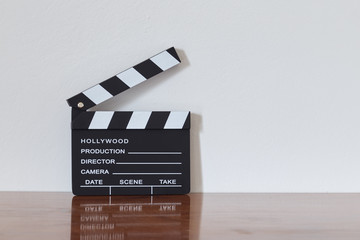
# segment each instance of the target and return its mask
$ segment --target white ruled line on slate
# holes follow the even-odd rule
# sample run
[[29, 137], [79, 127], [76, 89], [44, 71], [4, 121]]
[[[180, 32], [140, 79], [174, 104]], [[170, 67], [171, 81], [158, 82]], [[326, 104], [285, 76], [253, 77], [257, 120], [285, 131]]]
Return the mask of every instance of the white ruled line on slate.
[[143, 165], [168, 165], [166, 164], [173, 165], [180, 165], [183, 163], [179, 162], [118, 162], [115, 164], [128, 165], [138, 165], [136, 164]]
[[176, 155], [180, 155], [183, 153], [181, 152], [128, 152], [128, 154], [134, 154], [132, 155], [136, 154], [140, 154], [139, 155], [143, 154], [145, 155], [150, 154], [148, 155], [153, 154], [163, 154]]
[[114, 175], [180, 175], [183, 173], [111, 173]]
[[160, 188], [166, 187], [164, 188], [171, 187], [169, 188], [176, 187], [182, 187], [182, 185], [80, 185], [80, 187], [89, 188], [93, 188], [91, 187], [98, 188], [110, 187], [117, 188], [129, 188], [134, 187], [141, 188], [154, 187], [162, 187]]

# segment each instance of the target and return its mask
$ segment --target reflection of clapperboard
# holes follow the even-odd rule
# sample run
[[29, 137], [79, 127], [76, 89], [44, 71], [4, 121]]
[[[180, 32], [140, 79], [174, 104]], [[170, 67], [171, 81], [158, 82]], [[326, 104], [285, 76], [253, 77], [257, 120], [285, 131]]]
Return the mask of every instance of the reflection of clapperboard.
[[170, 48], [141, 63], [118, 74], [82, 92], [67, 100], [72, 109], [72, 186], [74, 195], [136, 195], [159, 194], [187, 194], [190, 190], [190, 112], [166, 111], [139, 111], [129, 112], [98, 111], [92, 112], [86, 110], [174, 66], [181, 62], [174, 48]]
[[187, 195], [173, 196], [138, 196], [134, 198], [133, 196], [115, 196], [111, 197], [99, 196], [87, 197], [87, 198], [75, 196], [72, 201], [71, 228], [71, 240], [96, 239], [163, 239], [189, 239], [190, 220], [195, 221], [196, 218], [190, 219], [190, 197]]

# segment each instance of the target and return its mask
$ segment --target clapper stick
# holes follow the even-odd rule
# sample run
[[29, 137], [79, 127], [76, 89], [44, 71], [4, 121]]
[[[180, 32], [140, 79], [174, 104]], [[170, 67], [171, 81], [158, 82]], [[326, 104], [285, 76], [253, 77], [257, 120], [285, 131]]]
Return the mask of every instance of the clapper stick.
[[181, 62], [174, 48], [172, 47], [82, 92], [67, 100], [68, 104], [72, 107], [72, 186], [74, 195], [143, 195], [166, 194], [187, 194], [190, 190], [190, 111], [184, 111], [86, 111], [90, 108], [156, 75], [173, 67]]
[[174, 46], [140, 63], [135, 66], [124, 71], [78, 94], [67, 100], [70, 107], [82, 110], [86, 110], [107, 100], [130, 88], [131, 88], [148, 79], [179, 64], [181, 62], [179, 57], [176, 52]]

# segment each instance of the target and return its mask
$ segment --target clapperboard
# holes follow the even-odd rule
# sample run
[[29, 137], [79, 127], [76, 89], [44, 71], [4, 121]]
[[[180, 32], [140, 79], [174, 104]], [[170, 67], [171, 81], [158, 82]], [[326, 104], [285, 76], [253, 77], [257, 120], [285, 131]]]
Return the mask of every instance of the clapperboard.
[[180, 63], [180, 59], [173, 47], [172, 47], [82, 92], [67, 100], [68, 104], [72, 107], [72, 187], [74, 195], [142, 195], [165, 194], [187, 194], [190, 190], [190, 112], [164, 111], [86, 111], [90, 108], [154, 76], [175, 66]]

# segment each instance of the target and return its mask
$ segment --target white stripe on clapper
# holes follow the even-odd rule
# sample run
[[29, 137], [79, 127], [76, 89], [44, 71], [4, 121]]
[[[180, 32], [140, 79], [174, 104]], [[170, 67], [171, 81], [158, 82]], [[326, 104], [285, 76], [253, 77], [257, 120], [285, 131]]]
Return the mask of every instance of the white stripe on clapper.
[[164, 71], [180, 63], [179, 62], [177, 59], [176, 59], [170, 54], [166, 51], [163, 52], [149, 59], [153, 62]]
[[174, 111], [170, 112], [169, 116], [164, 127], [164, 129], [182, 129], [189, 113], [190, 112], [172, 112]]
[[151, 114], [151, 112], [133, 112], [130, 119], [128, 124], [126, 128], [127, 129], [145, 129], [146, 126]]
[[89, 129], [107, 129], [114, 113], [115, 112], [109, 111], [96, 111], [91, 122], [89, 126]]
[[117, 75], [116, 76], [120, 79], [127, 85], [131, 88], [132, 87], [146, 80], [146, 78], [133, 68], [130, 68], [122, 72]]
[[98, 84], [88, 89], [83, 92], [83, 94], [96, 104], [98, 104], [108, 99], [114, 97], [108, 91], [104, 89], [101, 85]]

